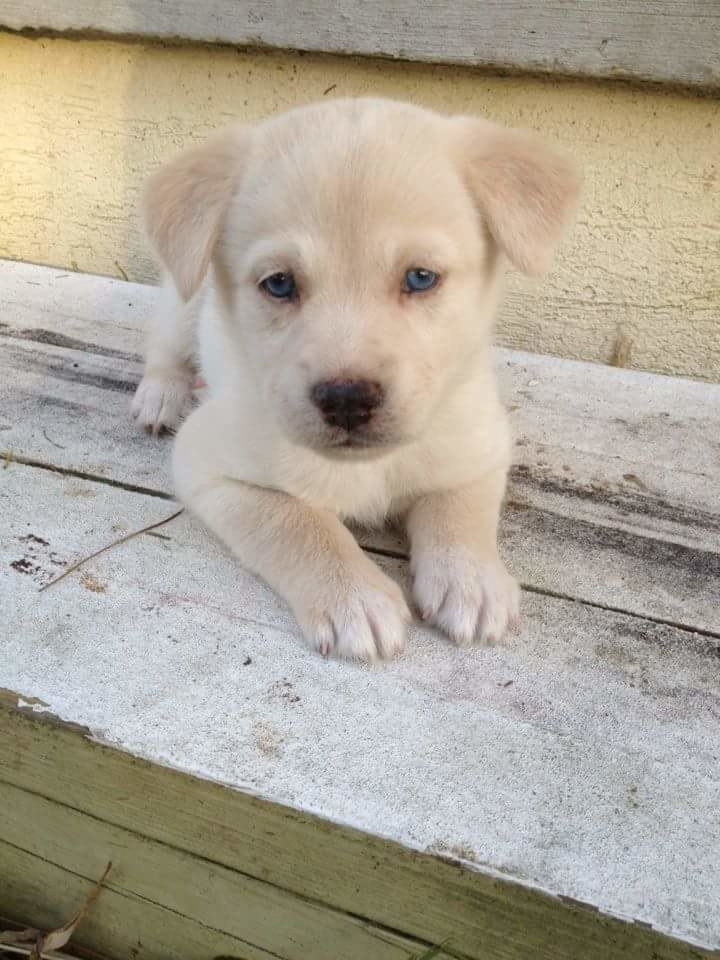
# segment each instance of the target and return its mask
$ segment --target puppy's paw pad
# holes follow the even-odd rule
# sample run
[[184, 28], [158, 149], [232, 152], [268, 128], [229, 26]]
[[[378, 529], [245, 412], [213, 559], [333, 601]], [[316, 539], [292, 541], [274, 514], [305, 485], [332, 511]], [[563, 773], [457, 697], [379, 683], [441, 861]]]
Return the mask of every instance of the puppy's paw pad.
[[172, 431], [176, 429], [184, 417], [189, 413], [192, 403], [192, 392], [191, 381], [185, 377], [163, 378], [152, 376], [145, 376], [141, 381], [133, 398], [131, 410], [133, 416], [143, 428], [157, 435], [164, 430]]
[[475, 642], [491, 645], [499, 641], [508, 627], [518, 624], [519, 588], [499, 559], [481, 560], [465, 547], [437, 548], [413, 559], [414, 593], [422, 618], [436, 625], [460, 646], [466, 647]]
[[307, 641], [322, 655], [369, 662], [393, 658], [404, 649], [407, 628], [411, 615], [400, 587], [377, 569], [377, 574], [364, 583], [361, 579], [327, 591], [309, 610], [299, 616]]

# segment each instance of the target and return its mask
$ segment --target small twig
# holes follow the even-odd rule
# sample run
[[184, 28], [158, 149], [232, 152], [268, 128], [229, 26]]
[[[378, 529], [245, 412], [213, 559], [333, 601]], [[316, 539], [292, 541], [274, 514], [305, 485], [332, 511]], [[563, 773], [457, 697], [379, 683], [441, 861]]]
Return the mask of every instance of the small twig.
[[124, 282], [129, 280], [128, 274], [126, 272], [116, 259], [114, 263], [121, 275]]
[[44, 428], [42, 431], [44, 438], [55, 447], [62, 450], [67, 449], [53, 440], [49, 437], [45, 429]]
[[149, 532], [172, 521], [185, 511], [183, 507], [175, 512], [163, 519], [140, 529], [129, 533], [104, 546], [90, 555], [83, 558], [70, 566], [55, 578], [39, 588], [39, 593], [56, 584], [88, 562], [113, 548], [122, 544], [136, 537]]

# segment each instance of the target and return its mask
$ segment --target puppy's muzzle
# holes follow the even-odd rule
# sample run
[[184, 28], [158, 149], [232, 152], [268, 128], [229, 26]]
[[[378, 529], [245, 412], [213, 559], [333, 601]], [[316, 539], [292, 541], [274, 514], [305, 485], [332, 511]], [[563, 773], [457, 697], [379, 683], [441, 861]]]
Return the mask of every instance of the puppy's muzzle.
[[320, 411], [326, 424], [332, 427], [337, 427], [351, 433], [369, 424], [373, 416], [384, 402], [384, 392], [379, 383], [365, 380], [335, 379], [317, 383], [311, 390], [311, 400]]

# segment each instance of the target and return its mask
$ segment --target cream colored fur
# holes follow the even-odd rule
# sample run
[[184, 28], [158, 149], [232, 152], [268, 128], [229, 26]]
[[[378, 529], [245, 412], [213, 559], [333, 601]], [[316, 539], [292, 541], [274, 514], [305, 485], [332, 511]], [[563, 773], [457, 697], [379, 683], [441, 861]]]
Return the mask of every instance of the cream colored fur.
[[[286, 598], [311, 646], [323, 653], [370, 660], [401, 651], [410, 614], [401, 590], [360, 549], [342, 521], [378, 524], [393, 516], [405, 521], [410, 541], [415, 603], [421, 616], [436, 624], [459, 644], [495, 642], [517, 616], [518, 588], [497, 554], [496, 532], [511, 453], [510, 433], [496, 390], [491, 355], [491, 336], [504, 258], [526, 273], [543, 270], [571, 213], [579, 181], [570, 165], [531, 137], [480, 120], [444, 117], [409, 105], [379, 100], [346, 100], [307, 106], [252, 127], [236, 127], [171, 161], [152, 178], [146, 196], [147, 231], [168, 274], [162, 309], [150, 334], [145, 375], [134, 400], [134, 415], [148, 429], [175, 428], [190, 408], [196, 333], [208, 397], [180, 426], [173, 457], [177, 494], [237, 556]], [[365, 447], [343, 448], [310, 399], [313, 384], [333, 377], [364, 378], [380, 383], [386, 394]], [[277, 271], [294, 273], [300, 293], [295, 302], [273, 302], [259, 287], [260, 280]], [[402, 291], [405, 270], [429, 268], [442, 278], [435, 289], [414, 295]]]

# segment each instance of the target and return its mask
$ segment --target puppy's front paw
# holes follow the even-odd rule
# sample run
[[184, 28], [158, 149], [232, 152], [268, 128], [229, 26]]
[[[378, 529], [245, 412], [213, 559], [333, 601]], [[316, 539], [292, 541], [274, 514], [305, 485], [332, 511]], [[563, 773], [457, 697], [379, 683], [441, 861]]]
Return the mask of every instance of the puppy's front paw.
[[192, 389], [190, 379], [181, 375], [164, 377], [150, 374], [143, 377], [133, 398], [131, 410], [133, 416], [146, 431], [157, 434], [165, 430], [172, 431], [176, 429], [184, 417], [189, 413], [192, 403]]
[[324, 656], [335, 656], [354, 660], [369, 661], [392, 658], [404, 648], [407, 629], [411, 616], [401, 588], [370, 561], [363, 556], [364, 563], [346, 573], [328, 578], [319, 588], [309, 605], [294, 610], [309, 644]]
[[499, 559], [481, 560], [464, 546], [431, 548], [417, 557], [413, 557], [414, 594], [422, 618], [431, 622], [448, 634], [460, 646], [468, 646], [476, 641], [489, 646], [499, 640], [509, 625], [517, 624], [519, 603], [519, 587]]

